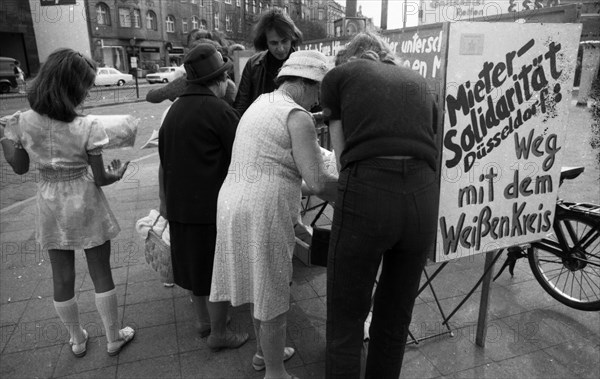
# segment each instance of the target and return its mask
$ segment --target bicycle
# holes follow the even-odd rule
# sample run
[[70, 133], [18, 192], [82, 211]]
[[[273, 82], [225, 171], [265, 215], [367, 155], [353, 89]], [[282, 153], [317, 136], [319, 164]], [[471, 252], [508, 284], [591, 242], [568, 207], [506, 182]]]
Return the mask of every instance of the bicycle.
[[[600, 205], [585, 203], [575, 203], [558, 199], [552, 232], [543, 239], [525, 245], [509, 247], [506, 261], [494, 278], [495, 281], [508, 266], [510, 274], [514, 277], [514, 267], [518, 259], [527, 257], [530, 267], [535, 278], [545, 291], [556, 300], [572, 308], [585, 311], [600, 311]], [[559, 186], [566, 180], [575, 179], [584, 171], [584, 167], [562, 168]]]

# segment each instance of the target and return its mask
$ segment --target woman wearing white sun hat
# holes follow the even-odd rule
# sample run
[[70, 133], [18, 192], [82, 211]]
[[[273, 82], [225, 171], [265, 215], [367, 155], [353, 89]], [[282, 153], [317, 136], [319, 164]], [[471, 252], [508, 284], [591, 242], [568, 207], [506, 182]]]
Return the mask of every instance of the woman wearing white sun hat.
[[257, 340], [257, 352], [253, 359], [253, 367], [258, 370], [266, 368], [265, 378], [290, 378], [282, 363], [293, 355], [294, 349], [285, 346], [286, 334], [286, 317], [289, 307], [290, 289], [289, 285], [292, 280], [292, 259], [295, 242], [294, 233], [294, 222], [299, 211], [302, 181], [306, 182], [306, 190], [326, 200], [334, 200], [337, 178], [326, 171], [318, 144], [314, 121], [308, 110], [319, 102], [320, 83], [327, 71], [326, 57], [317, 51], [301, 51], [292, 53], [279, 72], [277, 79], [278, 88], [273, 92], [261, 95], [245, 112], [238, 125], [228, 174], [219, 193], [217, 213], [217, 239], [210, 301], [230, 301], [235, 306], [250, 302]]

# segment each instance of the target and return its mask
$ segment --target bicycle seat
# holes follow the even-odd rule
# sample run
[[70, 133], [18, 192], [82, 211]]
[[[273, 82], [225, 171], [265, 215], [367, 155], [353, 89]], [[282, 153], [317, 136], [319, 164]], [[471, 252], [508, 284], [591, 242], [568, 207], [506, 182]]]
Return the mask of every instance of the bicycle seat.
[[583, 172], [585, 168], [581, 166], [577, 167], [562, 167], [561, 169], [561, 173], [560, 180], [561, 182], [566, 179], [573, 179], [577, 177]]

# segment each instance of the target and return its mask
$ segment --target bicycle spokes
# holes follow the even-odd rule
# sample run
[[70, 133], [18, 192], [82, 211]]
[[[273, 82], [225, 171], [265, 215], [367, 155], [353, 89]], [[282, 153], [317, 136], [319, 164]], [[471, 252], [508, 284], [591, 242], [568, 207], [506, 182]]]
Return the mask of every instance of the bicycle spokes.
[[593, 219], [576, 215], [567, 215], [557, 218], [553, 233], [538, 243], [534, 243], [529, 252], [529, 262], [536, 279], [549, 294], [561, 302], [576, 309], [587, 310], [600, 310], [600, 225]]

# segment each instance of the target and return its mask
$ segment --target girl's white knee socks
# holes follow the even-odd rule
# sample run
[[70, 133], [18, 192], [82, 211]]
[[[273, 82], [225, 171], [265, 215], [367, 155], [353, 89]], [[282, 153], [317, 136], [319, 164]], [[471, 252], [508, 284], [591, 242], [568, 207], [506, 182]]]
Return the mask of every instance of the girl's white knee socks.
[[120, 324], [118, 318], [118, 308], [116, 291], [115, 287], [111, 290], [103, 293], [95, 293], [95, 302], [103, 323], [105, 329], [107, 341], [109, 343], [116, 342], [119, 338], [119, 328]]
[[76, 343], [82, 343], [85, 338], [83, 331], [80, 324], [78, 305], [74, 296], [72, 299], [66, 301], [60, 302], [54, 301], [54, 306], [59, 317], [69, 332], [72, 342]]

